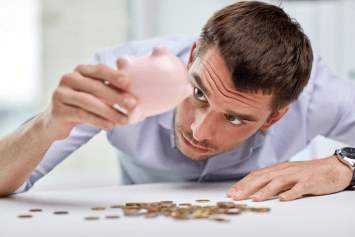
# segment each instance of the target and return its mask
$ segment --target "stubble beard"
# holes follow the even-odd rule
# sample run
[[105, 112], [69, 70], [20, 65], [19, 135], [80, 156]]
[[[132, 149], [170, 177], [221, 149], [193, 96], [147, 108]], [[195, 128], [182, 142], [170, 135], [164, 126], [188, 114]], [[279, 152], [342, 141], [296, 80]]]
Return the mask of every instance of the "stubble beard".
[[[199, 142], [194, 139], [193, 136], [192, 132], [185, 132], [183, 127], [182, 124], [177, 123], [176, 120], [177, 113], [175, 108], [174, 115], [174, 137], [176, 146], [179, 151], [184, 155], [190, 159], [196, 161], [201, 161], [212, 157], [217, 155], [234, 149], [240, 146], [241, 145], [252, 136], [256, 133], [254, 133], [249, 137], [241, 141], [233, 143], [229, 146], [222, 148], [224, 149], [219, 149], [219, 148], [211, 144], [210, 144], [206, 141]], [[206, 154], [197, 154], [194, 152], [190, 150], [186, 152], [182, 149], [182, 145], [183, 141], [179, 140], [178, 137], [180, 137], [180, 132], [189, 140], [194, 142], [194, 144], [197, 144], [202, 147], [209, 150], [210, 151]]]

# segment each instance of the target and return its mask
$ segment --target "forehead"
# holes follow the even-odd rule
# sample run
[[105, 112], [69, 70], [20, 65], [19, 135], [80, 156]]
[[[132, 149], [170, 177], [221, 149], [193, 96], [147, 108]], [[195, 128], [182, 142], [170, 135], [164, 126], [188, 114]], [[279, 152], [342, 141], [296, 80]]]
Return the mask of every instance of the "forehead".
[[229, 109], [233, 109], [232, 107], [244, 108], [250, 111], [268, 110], [272, 99], [272, 95], [264, 94], [261, 91], [257, 93], [245, 92], [241, 92], [235, 89], [232, 81], [232, 77], [223, 59], [219, 54], [217, 50], [213, 47], [206, 52], [203, 56], [197, 58], [189, 70], [190, 76], [193, 80], [197, 81], [193, 74], [197, 74], [200, 78], [203, 85], [207, 91], [204, 91], [208, 97], [223, 107], [228, 105]]

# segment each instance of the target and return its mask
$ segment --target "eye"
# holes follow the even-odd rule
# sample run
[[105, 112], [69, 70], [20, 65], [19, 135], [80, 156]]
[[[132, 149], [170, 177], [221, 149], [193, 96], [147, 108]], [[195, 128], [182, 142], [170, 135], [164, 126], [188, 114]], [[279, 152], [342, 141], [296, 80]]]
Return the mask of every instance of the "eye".
[[196, 87], [194, 87], [194, 95], [198, 100], [203, 101], [207, 101], [207, 99], [202, 91]]
[[227, 114], [227, 115], [224, 116], [228, 119], [226, 120], [228, 120], [233, 124], [241, 124], [241, 121], [237, 119], [237, 118]]

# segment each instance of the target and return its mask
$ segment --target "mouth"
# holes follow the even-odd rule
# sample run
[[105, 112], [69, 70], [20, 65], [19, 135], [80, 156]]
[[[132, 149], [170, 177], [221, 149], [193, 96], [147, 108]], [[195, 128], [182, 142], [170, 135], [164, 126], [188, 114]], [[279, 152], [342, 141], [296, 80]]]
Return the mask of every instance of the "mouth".
[[201, 153], [205, 153], [209, 151], [205, 149], [192, 144], [192, 143], [187, 140], [182, 134], [180, 131], [180, 133], [181, 137], [184, 143], [189, 149], [195, 151], [193, 152]]

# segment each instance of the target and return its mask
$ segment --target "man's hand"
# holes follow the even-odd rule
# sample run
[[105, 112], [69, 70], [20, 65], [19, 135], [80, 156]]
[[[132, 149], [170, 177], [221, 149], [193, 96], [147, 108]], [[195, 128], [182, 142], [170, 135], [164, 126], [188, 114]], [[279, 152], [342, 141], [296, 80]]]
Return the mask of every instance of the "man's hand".
[[133, 111], [138, 102], [138, 98], [126, 91], [132, 83], [132, 78], [120, 69], [116, 70], [104, 65], [79, 65], [73, 72], [62, 77], [59, 85], [53, 93], [52, 102], [39, 117], [44, 125], [46, 136], [51, 140], [61, 140], [67, 138], [74, 126], [85, 124], [89, 124], [99, 128], [108, 130], [113, 129], [116, 124], [123, 125], [127, 124], [128, 120], [128, 116], [113, 108], [116, 103], [122, 108], [129, 112], [128, 114]]
[[243, 200], [252, 195], [252, 201], [264, 201], [280, 192], [284, 190], [289, 190], [282, 193], [278, 196], [281, 201], [288, 201], [296, 199], [306, 194], [317, 195], [323, 195], [338, 192], [344, 190], [350, 183], [352, 179], [353, 173], [352, 169], [348, 166], [340, 161], [334, 154], [333, 156], [323, 159], [309, 161], [287, 162], [280, 163], [270, 167], [254, 171], [241, 180], [236, 184], [227, 192], [227, 196], [232, 198], [235, 200]]

